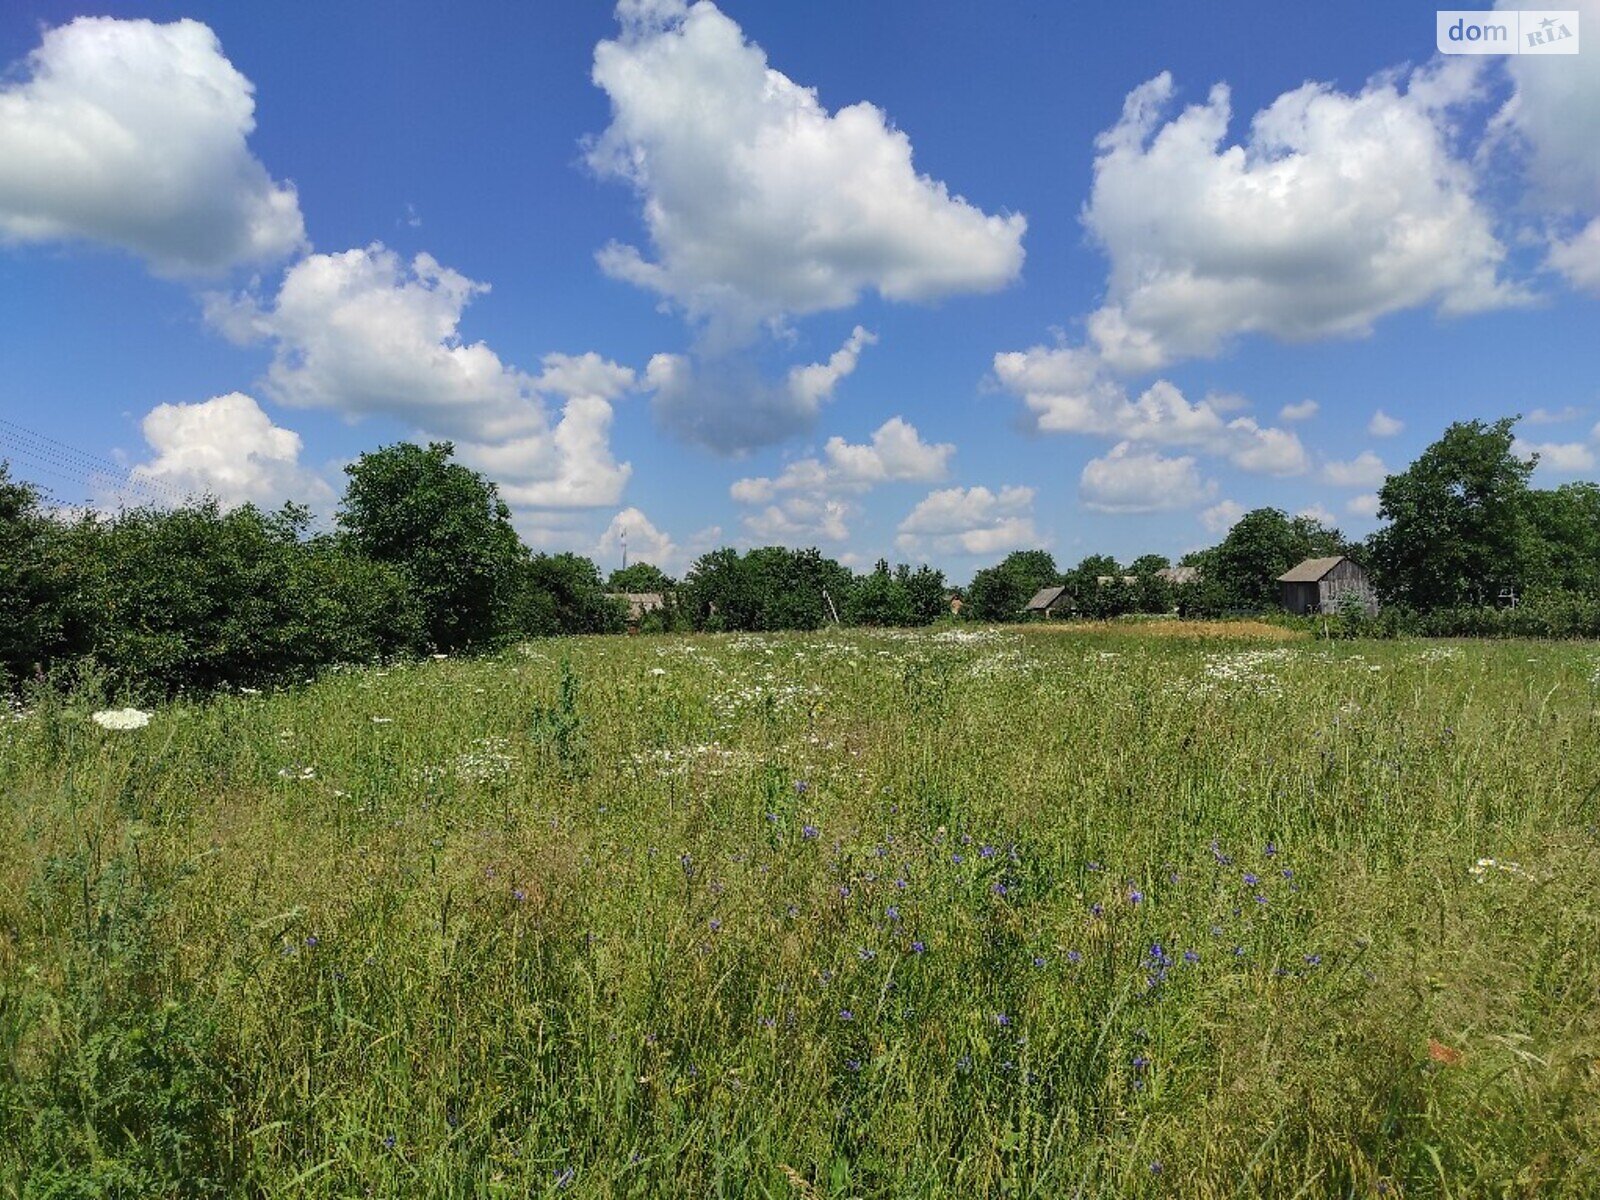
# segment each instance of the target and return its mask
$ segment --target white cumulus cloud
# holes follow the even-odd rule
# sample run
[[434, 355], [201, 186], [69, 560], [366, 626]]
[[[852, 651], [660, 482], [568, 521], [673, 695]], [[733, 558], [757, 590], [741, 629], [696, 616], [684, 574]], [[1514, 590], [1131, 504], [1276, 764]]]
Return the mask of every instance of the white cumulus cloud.
[[860, 510], [849, 498], [888, 483], [936, 481], [945, 477], [955, 448], [953, 444], [924, 442], [914, 425], [896, 416], [878, 428], [867, 443], [851, 443], [836, 435], [828, 440], [820, 457], [810, 457], [791, 462], [777, 477], [749, 477], [736, 480], [729, 493], [738, 503], [764, 506], [744, 519], [747, 526], [763, 537], [776, 536], [780, 529], [812, 531], [807, 536], [840, 540], [849, 534], [846, 521]]
[[1016, 279], [1022, 266], [1023, 216], [987, 214], [914, 168], [911, 140], [876, 107], [863, 101], [830, 113], [815, 93], [770, 66], [762, 48], [746, 39], [738, 25], [707, 0], [691, 4], [664, 2], [619, 4], [620, 35], [595, 49], [593, 80], [611, 99], [612, 123], [588, 148], [587, 161], [598, 176], [625, 181], [638, 193], [654, 256], [615, 241], [599, 253], [607, 273], [660, 294], [709, 326], [712, 341], [737, 342], [761, 322], [850, 306], [869, 289], [891, 300], [918, 301], [956, 293], [993, 291]]
[[1372, 489], [1381, 485], [1389, 474], [1388, 466], [1371, 450], [1364, 450], [1353, 459], [1346, 461], [1329, 461], [1323, 466], [1322, 479], [1335, 486], [1368, 489]]
[[146, 20], [83, 17], [44, 33], [40, 44], [0, 87], [0, 241], [37, 242], [79, 239], [117, 247], [142, 257], [158, 273], [177, 275], [217, 271], [233, 265], [284, 258], [302, 248], [306, 236], [294, 186], [273, 179], [246, 145], [255, 127], [253, 86], [225, 57], [212, 29], [192, 19], [162, 25]]
[[1251, 417], [1226, 417], [1208, 400], [1189, 402], [1177, 387], [1160, 379], [1132, 400], [1123, 385], [1109, 375], [1093, 352], [1082, 348], [1038, 346], [1026, 351], [996, 354], [993, 369], [1002, 386], [1022, 398], [1041, 431], [1100, 436], [1157, 447], [1194, 449], [1225, 458], [1243, 471], [1278, 476], [1301, 474], [1310, 468], [1310, 457], [1294, 432], [1274, 427], [1263, 427]]
[[[401, 419], [425, 436], [454, 440], [463, 461], [497, 479], [509, 504], [534, 507], [599, 507], [617, 504], [632, 470], [614, 460], [609, 443], [613, 399], [634, 385], [634, 372], [594, 355], [548, 355], [537, 377], [505, 363], [485, 342], [466, 342], [458, 330], [466, 305], [489, 288], [421, 253], [408, 263], [378, 242], [365, 248], [307, 257], [288, 269], [275, 298], [266, 305], [256, 296], [208, 297], [207, 317], [235, 340], [270, 339], [275, 353], [263, 384], [271, 398], [287, 406], [331, 409], [352, 417], [383, 415]], [[546, 396], [561, 400], [560, 417], [552, 415]]]
[[1214, 535], [1224, 535], [1247, 511], [1243, 505], [1230, 499], [1225, 499], [1199, 513], [1199, 519], [1208, 532]]
[[855, 371], [863, 349], [878, 339], [858, 325], [827, 361], [793, 367], [782, 384], [768, 380], [749, 355], [710, 356], [663, 353], [651, 357], [643, 383], [654, 391], [653, 408], [659, 422], [677, 437], [726, 455], [735, 455], [781, 441], [811, 428], [824, 405], [831, 400], [840, 382]]
[[1319, 410], [1319, 405], [1315, 400], [1307, 399], [1301, 402], [1284, 405], [1279, 414], [1280, 420], [1287, 422], [1298, 422], [1308, 420], [1316, 415]]
[[1203, 478], [1196, 461], [1191, 455], [1170, 459], [1152, 451], [1135, 449], [1131, 442], [1120, 442], [1105, 456], [1091, 459], [1081, 471], [1078, 494], [1086, 506], [1095, 511], [1124, 514], [1147, 513], [1195, 507], [1215, 496], [1216, 484]]
[[1596, 466], [1596, 456], [1594, 450], [1584, 443], [1576, 442], [1559, 443], [1555, 442], [1532, 443], [1517, 438], [1513, 445], [1513, 453], [1525, 459], [1538, 454], [1537, 470], [1541, 473], [1555, 475], [1575, 475], [1592, 471]]
[[1403, 431], [1405, 427], [1404, 422], [1387, 414], [1380, 408], [1374, 412], [1366, 427], [1369, 434], [1375, 437], [1392, 437]]
[[1128, 94], [1121, 119], [1100, 137], [1085, 225], [1110, 258], [1107, 301], [1089, 320], [1090, 339], [1099, 355], [1118, 371], [1150, 372], [1181, 358], [1214, 355], [1238, 334], [1262, 333], [1288, 340], [1363, 335], [1384, 314], [1429, 305], [1449, 314], [1480, 311], [1522, 301], [1521, 293], [1497, 277], [1505, 252], [1476, 200], [1471, 168], [1451, 155], [1442, 106], [1465, 97], [1434, 74], [1419, 71], [1403, 83], [1394, 75], [1376, 78], [1355, 95], [1307, 82], [1256, 113], [1242, 142], [1227, 142], [1232, 113], [1230, 90], [1222, 84], [1169, 120], [1164, 115], [1175, 95], [1172, 77], [1164, 72]]
[[1369, 519], [1376, 518], [1380, 505], [1380, 497], [1375, 493], [1363, 493], [1348, 500], [1345, 507], [1348, 514]]
[[1004, 551], [1036, 547], [1040, 540], [1032, 522], [1033, 487], [1007, 486], [995, 491], [979, 486], [936, 490], [919, 502], [899, 525], [896, 545], [906, 554], [934, 553], [968, 555], [991, 555]]
[[289, 500], [324, 509], [335, 499], [332, 488], [320, 475], [300, 464], [302, 440], [296, 432], [275, 425], [252, 396], [235, 392], [197, 403], [169, 403], [156, 406], [142, 419], [141, 430], [155, 457], [130, 469], [133, 481], [150, 481], [162, 486], [163, 493], [215, 496], [228, 509], [249, 502], [273, 510]]

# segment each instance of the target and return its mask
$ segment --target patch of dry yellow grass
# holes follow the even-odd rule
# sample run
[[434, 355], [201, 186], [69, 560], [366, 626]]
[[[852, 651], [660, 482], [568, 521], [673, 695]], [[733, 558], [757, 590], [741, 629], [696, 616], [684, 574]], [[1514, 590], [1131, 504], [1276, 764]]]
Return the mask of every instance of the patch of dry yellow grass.
[[1281, 642], [1307, 640], [1312, 636], [1309, 632], [1254, 620], [1227, 621], [1159, 620], [1144, 621], [1075, 621], [1027, 622], [1015, 627], [1024, 634], [1110, 634], [1156, 638], [1267, 641]]

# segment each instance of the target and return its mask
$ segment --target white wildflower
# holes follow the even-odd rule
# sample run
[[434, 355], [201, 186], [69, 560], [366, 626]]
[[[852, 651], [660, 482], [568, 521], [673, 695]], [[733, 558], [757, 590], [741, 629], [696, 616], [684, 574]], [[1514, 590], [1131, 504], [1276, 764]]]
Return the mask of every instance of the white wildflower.
[[91, 719], [99, 726], [108, 730], [128, 730], [142, 728], [149, 724], [152, 714], [132, 707], [115, 710], [104, 710], [93, 713]]

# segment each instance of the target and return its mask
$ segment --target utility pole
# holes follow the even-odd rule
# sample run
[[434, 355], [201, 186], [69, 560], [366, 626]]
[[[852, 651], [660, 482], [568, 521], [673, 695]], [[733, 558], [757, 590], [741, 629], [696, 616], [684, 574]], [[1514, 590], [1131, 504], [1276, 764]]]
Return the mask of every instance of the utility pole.
[[626, 528], [623, 528], [619, 534], [621, 543], [622, 559], [622, 569], [625, 571], [628, 565]]

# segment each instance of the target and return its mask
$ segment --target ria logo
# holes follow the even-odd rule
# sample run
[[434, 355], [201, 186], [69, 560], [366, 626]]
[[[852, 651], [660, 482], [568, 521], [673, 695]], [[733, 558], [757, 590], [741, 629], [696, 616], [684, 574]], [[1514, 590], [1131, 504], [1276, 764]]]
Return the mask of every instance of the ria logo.
[[1498, 11], [1442, 10], [1436, 12], [1436, 46], [1443, 54], [1579, 54], [1579, 12], [1571, 10], [1508, 10]]

